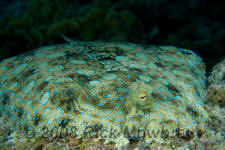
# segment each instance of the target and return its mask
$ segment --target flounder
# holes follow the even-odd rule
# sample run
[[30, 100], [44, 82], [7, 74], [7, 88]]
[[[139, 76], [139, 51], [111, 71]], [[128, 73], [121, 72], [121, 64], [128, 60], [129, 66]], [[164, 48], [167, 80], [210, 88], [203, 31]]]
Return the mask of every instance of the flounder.
[[[133, 140], [137, 140], [141, 139], [148, 143], [152, 141], [154, 137], [148, 136], [149, 131], [162, 129], [176, 133], [180, 129], [192, 130], [205, 128], [205, 123], [208, 119], [208, 115], [203, 106], [205, 87], [205, 66], [200, 57], [192, 51], [171, 46], [153, 46], [128, 43], [100, 42], [73, 42], [71, 43], [54, 45], [42, 47], [15, 57], [5, 59], [0, 64], [0, 111], [10, 129], [15, 132], [19, 136], [26, 136], [27, 138], [54, 137], [59, 136], [57, 132], [67, 131], [65, 135], [80, 138], [84, 138], [94, 136], [100, 139], [104, 139], [106, 143], [115, 143], [117, 146], [126, 144]], [[135, 134], [132, 134], [135, 129], [144, 133], [141, 137]], [[160, 137], [156, 137], [155, 140], [160, 140]]]

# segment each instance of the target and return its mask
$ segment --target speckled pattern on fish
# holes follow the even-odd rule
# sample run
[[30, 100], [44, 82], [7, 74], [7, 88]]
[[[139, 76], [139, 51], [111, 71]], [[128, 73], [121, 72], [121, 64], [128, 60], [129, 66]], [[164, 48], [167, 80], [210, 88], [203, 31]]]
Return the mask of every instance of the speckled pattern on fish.
[[[135, 126], [140, 129], [157, 129], [161, 128], [172, 129], [177, 128], [177, 124], [186, 129], [205, 128], [204, 122], [208, 119], [207, 114], [202, 105], [204, 97], [205, 83], [205, 67], [200, 57], [190, 50], [178, 48], [170, 46], [151, 46], [128, 43], [92, 42], [77, 42], [70, 44], [64, 44], [42, 47], [27, 53], [14, 57], [3, 60], [0, 64], [0, 108], [2, 116], [6, 119], [12, 130], [17, 132], [18, 135], [30, 130], [35, 132], [35, 137], [39, 136], [44, 126], [50, 129], [56, 127], [60, 129], [70, 129], [75, 125], [77, 137], [81, 137], [84, 135], [86, 126], [92, 127], [97, 126], [99, 130], [104, 130], [107, 135], [112, 127], [119, 132], [123, 132], [126, 128], [130, 129]], [[108, 142], [113, 142], [119, 145], [129, 142], [129, 138], [121, 136], [117, 137], [103, 137]], [[147, 137], [144, 140], [148, 142], [152, 139]]]

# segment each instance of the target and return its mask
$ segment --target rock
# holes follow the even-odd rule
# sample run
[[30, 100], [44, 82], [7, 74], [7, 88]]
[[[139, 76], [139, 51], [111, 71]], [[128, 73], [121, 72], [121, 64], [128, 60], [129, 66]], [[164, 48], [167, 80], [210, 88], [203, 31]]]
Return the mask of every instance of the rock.
[[218, 105], [222, 107], [224, 107], [225, 105], [225, 58], [224, 60], [220, 62], [220, 63], [213, 67], [212, 72], [211, 71], [209, 78], [208, 76], [209, 87], [207, 88], [208, 96], [208, 103], [210, 103], [214, 105]]

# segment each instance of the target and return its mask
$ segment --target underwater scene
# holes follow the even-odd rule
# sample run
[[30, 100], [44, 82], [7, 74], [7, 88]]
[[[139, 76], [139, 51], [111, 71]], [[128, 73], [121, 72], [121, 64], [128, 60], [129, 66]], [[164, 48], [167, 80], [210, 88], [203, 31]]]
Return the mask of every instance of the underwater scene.
[[156, 150], [225, 150], [225, 12], [225, 2], [221, 0], [127, 0], [0, 0], [0, 150]]

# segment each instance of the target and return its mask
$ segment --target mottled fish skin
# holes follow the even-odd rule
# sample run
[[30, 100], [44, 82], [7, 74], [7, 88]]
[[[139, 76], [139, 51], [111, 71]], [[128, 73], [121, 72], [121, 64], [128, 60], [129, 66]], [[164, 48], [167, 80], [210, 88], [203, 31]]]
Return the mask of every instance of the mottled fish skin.
[[[167, 129], [172, 129], [176, 128], [178, 124], [183, 128], [189, 129], [204, 128], [208, 116], [203, 107], [203, 102], [205, 90], [205, 67], [200, 57], [190, 50], [178, 48], [170, 46], [151, 46], [128, 43], [92, 42], [79, 42], [77, 43], [53, 45], [39, 48], [30, 52], [14, 57], [3, 60], [0, 64], [0, 109], [2, 114], [8, 122], [11, 129], [18, 132], [18, 135], [22, 134], [22, 130], [29, 131], [35, 129], [35, 137], [39, 136], [40, 131], [44, 126], [51, 130], [53, 127], [70, 129], [75, 125], [77, 129], [76, 133], [78, 137], [82, 137], [85, 126], [101, 126], [100, 130], [110, 131], [112, 127], [120, 132], [124, 131], [127, 126], [130, 130], [134, 125], [138, 128], [153, 129], [158, 129], [163, 127]], [[105, 137], [106, 141], [114, 142], [117, 144], [124, 144], [130, 140], [126, 137]], [[151, 139], [146, 137], [145, 142]]]

